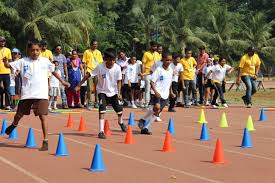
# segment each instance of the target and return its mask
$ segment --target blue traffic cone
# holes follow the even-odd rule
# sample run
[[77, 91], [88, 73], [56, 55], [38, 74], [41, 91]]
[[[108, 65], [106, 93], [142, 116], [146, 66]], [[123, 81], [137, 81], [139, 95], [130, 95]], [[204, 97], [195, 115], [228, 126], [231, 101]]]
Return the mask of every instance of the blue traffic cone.
[[175, 132], [173, 121], [171, 117], [169, 120], [168, 129], [169, 133], [174, 135], [175, 133], [176, 135], [176, 130]]
[[135, 126], [134, 116], [132, 112], [131, 111], [129, 118], [128, 125], [133, 126]]
[[260, 117], [259, 121], [263, 122], [267, 120], [266, 119], [265, 110], [263, 109], [261, 109]]
[[208, 131], [206, 124], [207, 123], [203, 123], [201, 133], [200, 139], [201, 141], [205, 141], [209, 140], [209, 136]]
[[8, 139], [14, 140], [18, 140], [18, 137], [16, 128], [14, 128], [12, 132], [9, 134], [9, 138]]
[[36, 141], [35, 140], [34, 133], [32, 128], [29, 128], [28, 136], [26, 142], [25, 147], [29, 148], [33, 148], [37, 147]]
[[63, 135], [61, 132], [59, 135], [58, 145], [56, 150], [56, 154], [54, 155], [59, 156], [68, 156], [68, 154], [66, 146]]
[[244, 148], [249, 148], [253, 147], [251, 141], [249, 132], [247, 128], [245, 128], [244, 131], [243, 140], [242, 138], [242, 143], [241, 147]]
[[7, 127], [7, 122], [5, 118], [4, 118], [2, 123], [1, 134], [3, 137], [5, 135], [5, 131]]
[[102, 154], [100, 149], [100, 145], [98, 144], [96, 144], [94, 153], [93, 158], [90, 169], [89, 170], [93, 172], [101, 172], [105, 171], [105, 168], [104, 163], [102, 158]]

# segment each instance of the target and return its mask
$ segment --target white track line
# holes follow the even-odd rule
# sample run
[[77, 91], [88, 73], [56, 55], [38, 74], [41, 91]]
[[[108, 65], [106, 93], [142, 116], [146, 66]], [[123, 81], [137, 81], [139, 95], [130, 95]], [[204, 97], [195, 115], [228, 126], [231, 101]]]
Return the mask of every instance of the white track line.
[[48, 183], [47, 181], [35, 175], [23, 168], [12, 162], [5, 158], [1, 156], [0, 157], [0, 161], [8, 165], [22, 173], [28, 176], [34, 180], [40, 183]]
[[[144, 160], [142, 159], [127, 155], [114, 151], [111, 150], [103, 147], [100, 148], [103, 150], [103, 151], [111, 153], [118, 156], [133, 160], [150, 165], [160, 168], [169, 170], [175, 172], [183, 174], [194, 178], [209, 182], [214, 183], [223, 183], [220, 181], [216, 180], [205, 177], [181, 170], [173, 168], [159, 164], [149, 161]], [[91, 144], [88, 144], [84, 142], [73, 139], [68, 137], [63, 137], [66, 139], [72, 142], [85, 146], [89, 148], [91, 148]], [[41, 133], [42, 133], [42, 131], [38, 129], [34, 128], [32, 129]], [[18, 125], [26, 129], [30, 127], [27, 127], [22, 125]]]

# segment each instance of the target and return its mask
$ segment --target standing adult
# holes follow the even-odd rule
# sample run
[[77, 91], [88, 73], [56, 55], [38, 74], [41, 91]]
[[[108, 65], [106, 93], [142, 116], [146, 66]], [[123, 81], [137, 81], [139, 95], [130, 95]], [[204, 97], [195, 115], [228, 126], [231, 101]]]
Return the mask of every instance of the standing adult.
[[48, 45], [46, 41], [44, 40], [43, 39], [40, 43], [41, 51], [40, 56], [43, 57], [48, 58], [52, 63], [53, 61], [53, 55], [51, 51], [47, 49], [48, 47]]
[[[90, 45], [90, 49], [89, 49], [84, 52], [83, 59], [84, 69], [85, 73], [87, 72], [91, 73], [89, 72], [93, 71], [99, 64], [103, 63], [103, 58], [101, 52], [96, 48], [98, 48], [98, 44], [97, 40], [92, 40]], [[93, 82], [94, 86], [95, 89], [97, 84], [97, 76], [92, 76], [94, 77], [90, 77], [87, 81], [87, 94], [88, 104], [87, 106], [88, 110], [92, 110], [92, 100], [91, 91], [92, 84]], [[94, 107], [98, 108], [97, 99], [97, 95], [96, 88], [95, 91], [94, 90], [95, 97], [95, 102]]]
[[[125, 79], [125, 72], [127, 68], [129, 59], [126, 55], [124, 51], [120, 50], [118, 54], [118, 58], [116, 62], [121, 68], [122, 76], [122, 81], [126, 80]], [[129, 98], [128, 97], [128, 84], [126, 88], [123, 84], [122, 86], [122, 96], [124, 103], [128, 105], [127, 102]]]
[[208, 54], [207, 54], [204, 46], [201, 46], [199, 49], [199, 54], [197, 60], [196, 74], [197, 76], [197, 85], [199, 89], [199, 93], [200, 97], [199, 100], [199, 104], [203, 104], [204, 100], [204, 91], [203, 74], [203, 68], [206, 66], [208, 58], [209, 58]]
[[144, 53], [142, 60], [143, 66], [143, 70], [142, 72], [145, 77], [145, 107], [147, 108], [149, 104], [150, 100], [151, 84], [150, 86], [151, 78], [151, 68], [154, 64], [156, 62], [160, 60], [161, 60], [160, 54], [157, 51], [157, 43], [153, 41], [151, 41], [150, 44], [150, 50]]
[[[61, 72], [61, 76], [62, 80], [64, 80], [68, 81], [68, 73], [67, 62], [66, 58], [62, 53], [62, 47], [59, 45], [58, 44], [55, 48], [55, 53], [54, 51], [53, 59], [54, 61], [58, 61], [58, 68]], [[68, 109], [66, 93], [65, 92], [65, 88], [62, 86], [61, 85], [60, 92], [61, 92], [62, 106], [63, 109]]]
[[[5, 37], [1, 36], [0, 39], [0, 84], [3, 84], [3, 92], [5, 95], [5, 105], [7, 110], [9, 110], [11, 108], [10, 105], [10, 95], [9, 91], [10, 85], [10, 75], [11, 71], [10, 68], [6, 68], [4, 65], [3, 59], [7, 59], [9, 63], [12, 59], [11, 51], [10, 49], [5, 47], [6, 43], [6, 41]], [[3, 95], [1, 95], [1, 109], [3, 106]]]
[[246, 87], [246, 95], [243, 96], [242, 99], [247, 108], [251, 108], [252, 106], [252, 94], [253, 96], [256, 92], [256, 84], [255, 82], [257, 78], [260, 68], [261, 61], [259, 57], [255, 52], [255, 48], [254, 47], [250, 47], [247, 49], [247, 53], [241, 58], [239, 66], [237, 81], [236, 80], [237, 85], [239, 85], [241, 80], [243, 81]]

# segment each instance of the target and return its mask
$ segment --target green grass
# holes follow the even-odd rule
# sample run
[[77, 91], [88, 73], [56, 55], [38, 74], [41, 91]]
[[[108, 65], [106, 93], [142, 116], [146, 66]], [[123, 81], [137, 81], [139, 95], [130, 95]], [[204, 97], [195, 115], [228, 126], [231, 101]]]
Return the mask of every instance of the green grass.
[[[252, 99], [253, 101], [253, 105], [261, 106], [265, 105], [266, 106], [275, 106], [275, 90], [273, 89], [268, 89], [265, 91], [261, 90], [256, 93], [253, 97]], [[225, 97], [226, 101], [230, 104], [243, 104], [243, 102], [241, 98], [245, 93], [245, 91], [241, 91], [231, 90], [230, 92], [226, 92], [225, 95]]]

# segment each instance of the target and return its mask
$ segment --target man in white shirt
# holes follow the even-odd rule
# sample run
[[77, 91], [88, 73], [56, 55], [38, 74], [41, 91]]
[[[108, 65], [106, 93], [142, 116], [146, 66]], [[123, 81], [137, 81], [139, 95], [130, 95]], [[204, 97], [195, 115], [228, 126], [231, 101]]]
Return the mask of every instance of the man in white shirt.
[[5, 133], [8, 135], [16, 128], [21, 118], [25, 115], [29, 115], [32, 108], [33, 109], [35, 116], [39, 116], [42, 126], [44, 140], [40, 151], [48, 151], [48, 126], [46, 122], [46, 116], [48, 113], [48, 75], [50, 71], [63, 85], [68, 87], [70, 84], [62, 80], [58, 74], [53, 70], [55, 69], [54, 64], [51, 63], [49, 59], [39, 56], [41, 52], [41, 49], [38, 42], [29, 42], [27, 46], [27, 52], [29, 56], [21, 59], [16, 62], [8, 63], [8, 59], [4, 60], [5, 67], [14, 69], [20, 72], [22, 79], [22, 93], [20, 101], [18, 105], [17, 111], [14, 117], [13, 123], [6, 129]]
[[96, 88], [98, 94], [99, 104], [99, 131], [98, 138], [105, 139], [106, 137], [104, 133], [104, 115], [106, 111], [106, 105], [111, 104], [118, 116], [118, 122], [123, 132], [127, 132], [127, 128], [122, 119], [123, 107], [119, 104], [119, 100], [122, 100], [121, 93], [121, 82], [122, 78], [121, 69], [115, 62], [115, 55], [111, 49], [107, 49], [104, 55], [104, 62], [96, 67], [96, 68], [89, 73], [88, 72], [77, 86], [76, 85], [75, 91], [79, 90], [81, 85], [90, 77], [97, 76], [98, 82]]
[[[164, 53], [162, 57], [163, 63], [161, 67], [158, 67], [152, 75], [151, 80], [151, 86], [153, 95], [151, 99], [152, 106], [153, 105], [154, 105], [152, 110], [149, 110], [147, 114], [140, 120], [138, 125], [141, 130], [141, 134], [151, 135], [152, 134], [149, 130], [149, 128], [151, 124], [160, 113], [166, 105], [168, 103], [169, 95], [171, 95], [174, 99], [175, 95], [171, 90], [171, 86], [173, 77], [173, 71], [169, 66], [172, 61], [172, 55], [167, 53], [166, 54]], [[146, 125], [146, 121], [147, 119], [147, 123]]]

